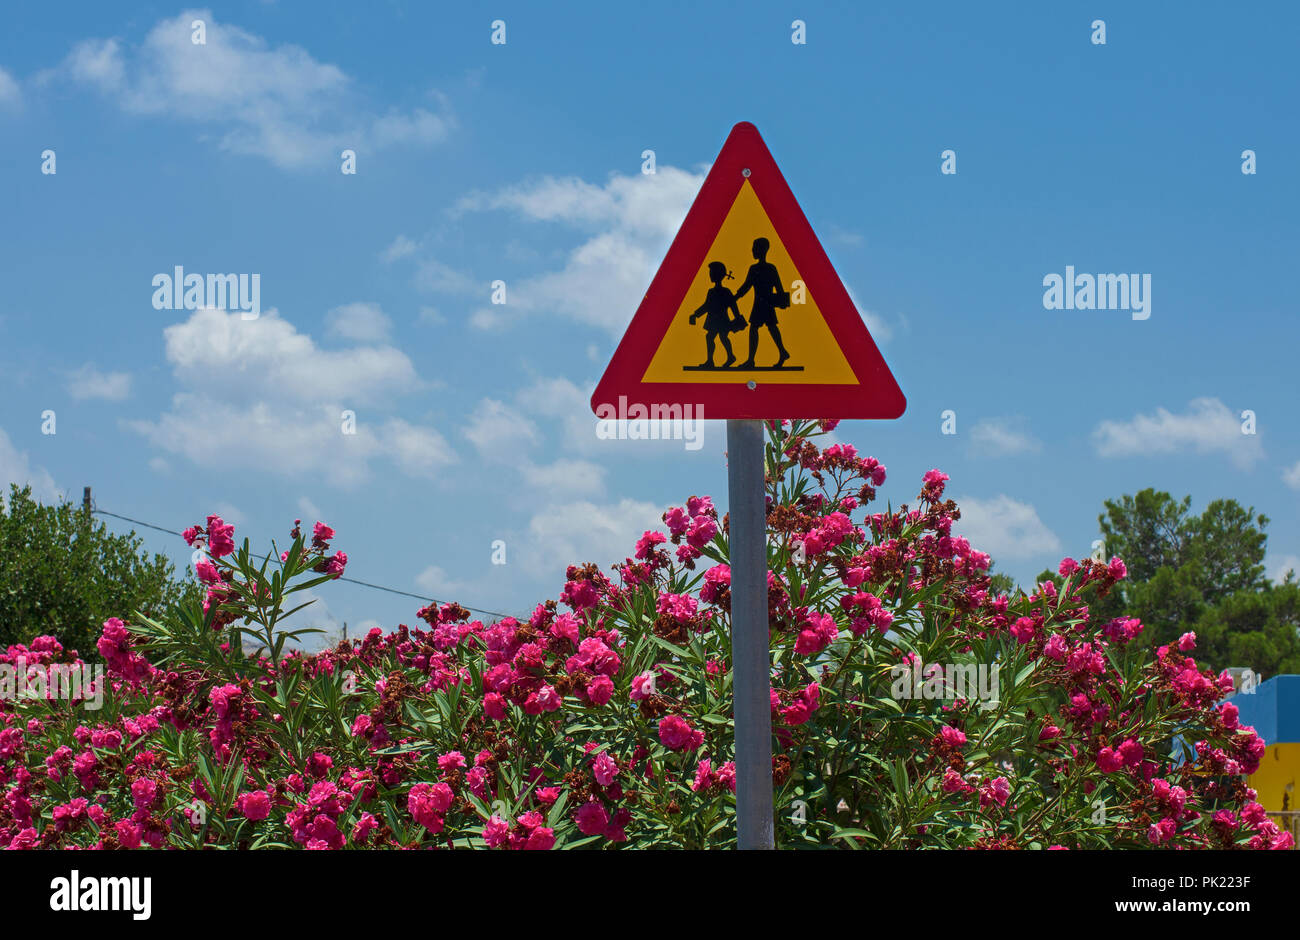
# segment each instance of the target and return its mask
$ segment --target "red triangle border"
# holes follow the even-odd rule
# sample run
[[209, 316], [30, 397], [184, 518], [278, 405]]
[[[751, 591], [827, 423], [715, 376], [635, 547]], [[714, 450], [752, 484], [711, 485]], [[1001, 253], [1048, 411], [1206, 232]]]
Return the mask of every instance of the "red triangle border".
[[[892, 419], [902, 416], [907, 401], [754, 124], [743, 121], [733, 127], [590, 400], [594, 412], [606, 404], [618, 409], [621, 395], [628, 405], [699, 405], [706, 419], [846, 418], [859, 419]], [[763, 383], [759, 373], [754, 390], [741, 383], [644, 383], [640, 381], [747, 177], [799, 274], [817, 298], [818, 307], [860, 385], [816, 384], [802, 385]]]

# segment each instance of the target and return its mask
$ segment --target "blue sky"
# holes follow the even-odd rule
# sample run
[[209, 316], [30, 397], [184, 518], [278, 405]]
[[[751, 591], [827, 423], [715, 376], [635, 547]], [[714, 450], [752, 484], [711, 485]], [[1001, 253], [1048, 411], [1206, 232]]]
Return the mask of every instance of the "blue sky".
[[[354, 578], [494, 610], [522, 612], [558, 592], [567, 562], [616, 562], [665, 508], [696, 492], [724, 498], [723, 425], [708, 423], [703, 444], [598, 440], [586, 400], [731, 125], [757, 124], [910, 400], [901, 421], [844, 423], [836, 434], [890, 468], [882, 499], [912, 500], [925, 469], [942, 467], [967, 515], [959, 529], [1019, 579], [1091, 548], [1102, 500], [1152, 485], [1195, 500], [1233, 497], [1270, 516], [1269, 574], [1300, 563], [1300, 422], [1296, 381], [1297, 77], [1292, 46], [1300, 10], [1281, 2], [1242, 10], [1194, 4], [829, 5], [752, 2], [738, 19], [733, 4], [456, 5], [239, 3], [213, 7], [24, 4], [7, 11], [0, 70], [0, 479], [27, 482], [46, 500], [92, 485], [98, 507], [177, 530], [217, 511], [264, 548], [300, 517], [334, 525]], [[260, 274], [262, 315], [153, 308], [151, 279], [179, 265], [189, 272]], [[1126, 310], [1045, 310], [1043, 277], [1075, 270], [1151, 274], [1151, 318], [1135, 321]], [[418, 601], [338, 583], [311, 613], [322, 626], [410, 623]], [[183, 543], [146, 530], [146, 544], [186, 563]], [[506, 281], [508, 303], [490, 304], [491, 281]], [[341, 150], [356, 151], [357, 173], [340, 173]], [[357, 413], [357, 434], [341, 434], [343, 409]], [[506, 21], [506, 44], [490, 43], [492, 20]], [[806, 22], [806, 45], [790, 42], [793, 19]], [[1257, 174], [1241, 173], [1244, 149], [1256, 151]], [[957, 434], [941, 434], [944, 410], [956, 411]], [[643, 150], [655, 150], [657, 174], [641, 173]], [[956, 151], [957, 174], [939, 172], [946, 149]], [[41, 174], [42, 151], [54, 150], [57, 173]], [[205, 21], [206, 45], [191, 42], [192, 20]], [[1256, 413], [1256, 435], [1240, 433], [1244, 410]], [[506, 565], [491, 564], [495, 539], [506, 542]], [[1106, 20], [1106, 44], [1091, 42], [1096, 18]], [[55, 411], [57, 433], [42, 434], [44, 411]]]

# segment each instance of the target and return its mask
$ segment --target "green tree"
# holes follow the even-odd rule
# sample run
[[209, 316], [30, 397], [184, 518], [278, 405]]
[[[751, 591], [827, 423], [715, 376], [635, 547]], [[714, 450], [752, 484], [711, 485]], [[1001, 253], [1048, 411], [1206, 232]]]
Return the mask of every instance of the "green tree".
[[150, 556], [141, 550], [141, 538], [134, 533], [115, 535], [67, 501], [45, 506], [32, 499], [30, 489], [11, 485], [7, 501], [0, 498], [0, 648], [16, 643], [29, 643], [35, 636], [55, 635], [66, 648], [77, 649], [85, 659], [98, 659], [95, 644], [104, 621], [111, 617], [131, 618], [137, 610], [156, 617], [182, 598], [199, 596], [196, 582], [175, 580], [173, 564], [162, 554]]
[[[1219, 670], [1230, 665], [1248, 666], [1265, 675], [1300, 668], [1300, 642], [1296, 585], [1270, 585], [1264, 574], [1267, 517], [1230, 499], [1213, 500], [1199, 516], [1191, 512], [1191, 496], [1177, 500], [1168, 493], [1150, 488], [1106, 502], [1098, 520], [1107, 557], [1121, 557], [1128, 568], [1129, 577], [1106, 596], [1089, 596], [1092, 614], [1107, 619], [1131, 615], [1144, 621], [1146, 641], [1153, 645], [1171, 644], [1189, 630], [1198, 633], [1197, 658]], [[1053, 572], [1044, 572], [1039, 579], [1061, 581]]]
[[1267, 676], [1283, 673], [1300, 673], [1300, 585], [1290, 580], [1281, 584], [1268, 585], [1257, 591], [1242, 590], [1225, 598], [1219, 603], [1203, 611], [1195, 627], [1198, 639], [1198, 656], [1217, 665], [1248, 665], [1258, 673]]

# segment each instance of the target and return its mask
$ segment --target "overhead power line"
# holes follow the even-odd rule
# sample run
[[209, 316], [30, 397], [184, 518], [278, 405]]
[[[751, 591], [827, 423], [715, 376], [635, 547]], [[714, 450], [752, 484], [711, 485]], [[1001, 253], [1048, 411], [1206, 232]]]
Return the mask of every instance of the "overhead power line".
[[[436, 604], [448, 603], [439, 599], [343, 576], [337, 579], [369, 588]], [[175, 530], [97, 508], [92, 508], [91, 513], [108, 516], [184, 539], [183, 533]], [[483, 614], [501, 619], [515, 615], [459, 604], [471, 612]], [[270, 556], [256, 555], [259, 559], [265, 559]]]

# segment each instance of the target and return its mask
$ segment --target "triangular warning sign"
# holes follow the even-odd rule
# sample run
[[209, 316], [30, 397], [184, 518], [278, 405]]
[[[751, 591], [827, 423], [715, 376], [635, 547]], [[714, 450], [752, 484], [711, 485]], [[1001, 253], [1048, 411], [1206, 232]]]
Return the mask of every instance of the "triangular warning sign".
[[758, 132], [750, 122], [734, 126], [590, 401], [601, 417], [624, 416], [633, 405], [644, 406], [650, 417], [673, 414], [674, 406], [695, 406], [703, 418], [897, 418], [904, 412], [906, 400]]

